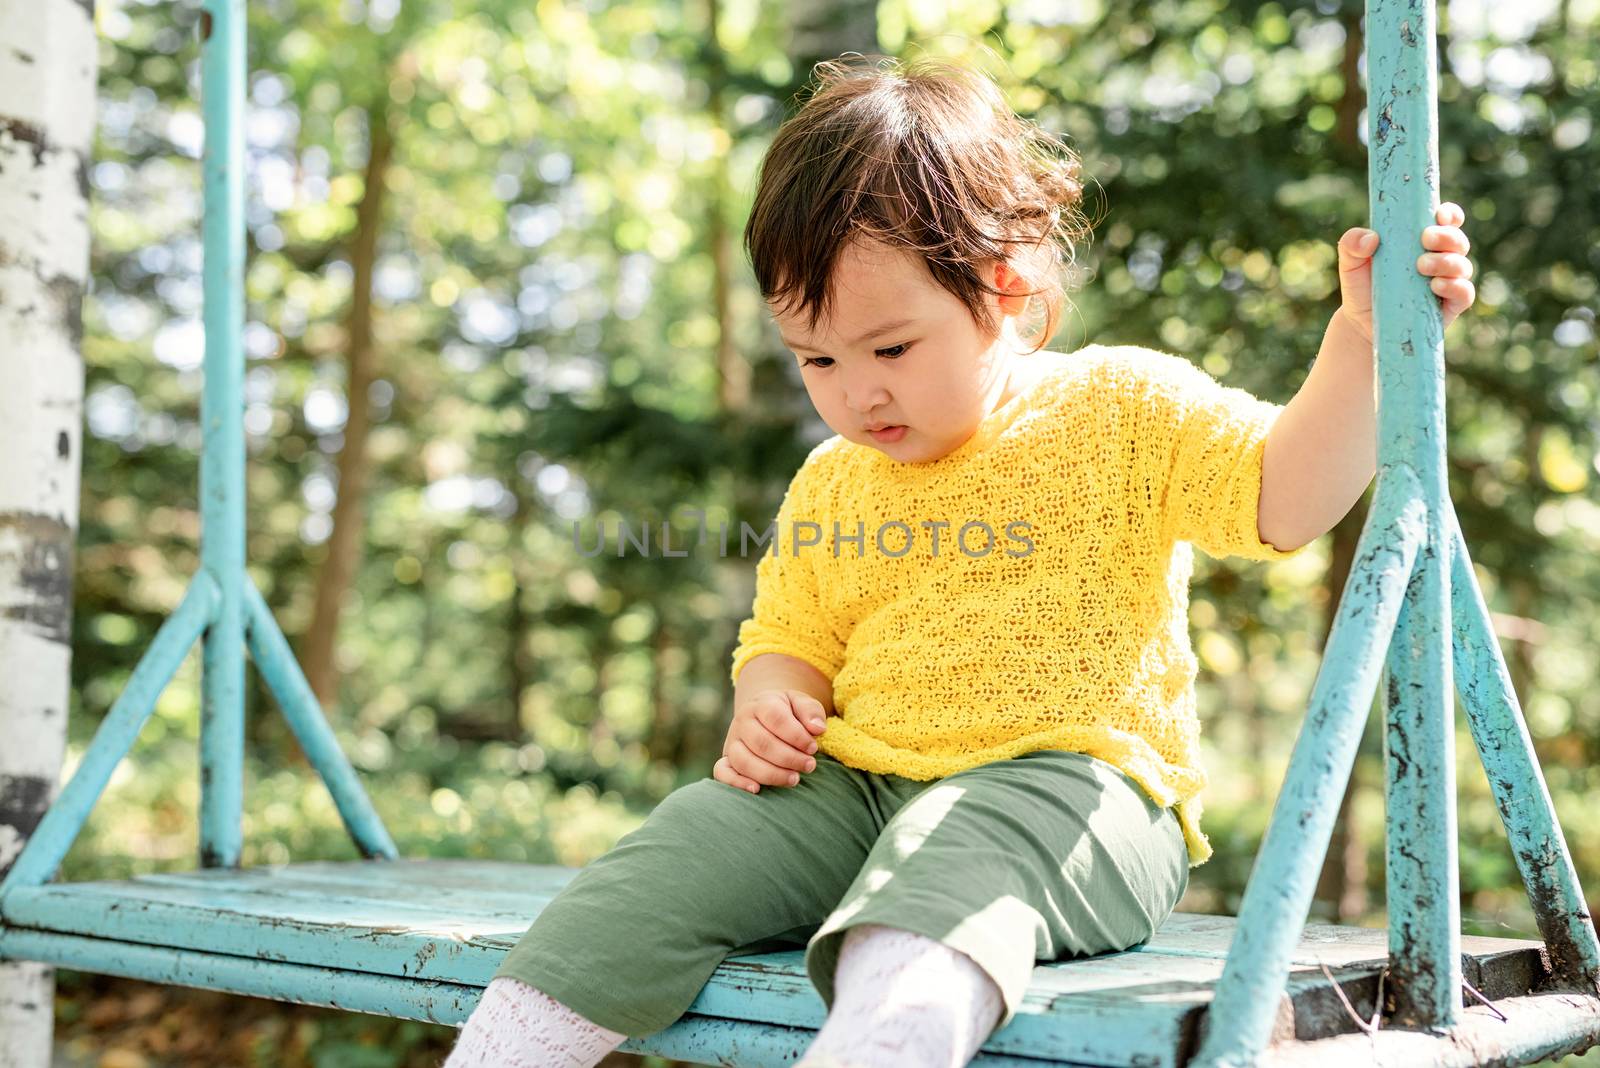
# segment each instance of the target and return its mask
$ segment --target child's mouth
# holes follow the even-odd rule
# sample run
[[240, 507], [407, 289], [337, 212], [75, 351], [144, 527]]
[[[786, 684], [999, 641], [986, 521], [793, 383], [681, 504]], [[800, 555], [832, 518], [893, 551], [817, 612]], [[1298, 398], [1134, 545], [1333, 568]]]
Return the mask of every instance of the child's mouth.
[[906, 432], [908, 428], [903, 425], [896, 425], [877, 430], [867, 431], [877, 442], [891, 442], [898, 441]]

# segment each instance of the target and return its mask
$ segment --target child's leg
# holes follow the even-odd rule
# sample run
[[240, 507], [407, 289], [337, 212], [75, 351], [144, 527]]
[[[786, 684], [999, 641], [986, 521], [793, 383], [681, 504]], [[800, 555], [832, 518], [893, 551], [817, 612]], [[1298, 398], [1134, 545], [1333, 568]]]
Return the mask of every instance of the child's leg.
[[843, 942], [835, 975], [835, 1001], [822, 1029], [796, 1068], [825, 1068], [838, 1063], [854, 1068], [899, 1068], [906, 1065], [953, 1068], [967, 1065], [994, 1028], [1004, 1007], [999, 989], [983, 969], [963, 953], [914, 932], [876, 924], [850, 927]]
[[491, 978], [513, 978], [542, 992], [603, 1028], [629, 1036], [647, 1036], [673, 1023], [690, 1007], [717, 966], [736, 951], [781, 934], [816, 928], [856, 876], [879, 831], [854, 771], [826, 757], [793, 788], [768, 787], [756, 795], [707, 777], [672, 791], [640, 826], [576, 874], [540, 910]]
[[602, 1027], [538, 990], [507, 976], [490, 981], [443, 1068], [592, 1068], [626, 1039], [626, 1035]]
[[808, 975], [831, 1013], [844, 940], [855, 927], [879, 924], [918, 933], [976, 962], [999, 990], [1004, 1007], [994, 1031], [1005, 1029], [1020, 1008], [1038, 962], [1124, 950], [1148, 938], [1170, 914], [1187, 887], [1188, 857], [1184, 834], [1173, 810], [1158, 806], [1131, 777], [1098, 758], [1062, 750], [1040, 750], [951, 774], [911, 794], [893, 813], [854, 883], [808, 943], [805, 961]]

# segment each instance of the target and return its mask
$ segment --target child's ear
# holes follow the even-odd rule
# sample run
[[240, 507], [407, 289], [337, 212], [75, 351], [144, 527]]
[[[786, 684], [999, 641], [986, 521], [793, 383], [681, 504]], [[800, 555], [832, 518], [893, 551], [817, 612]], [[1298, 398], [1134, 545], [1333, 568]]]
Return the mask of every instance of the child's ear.
[[996, 260], [993, 265], [992, 286], [1007, 295], [995, 297], [1002, 314], [1010, 316], [1021, 315], [1025, 309], [1029, 298], [1027, 294], [1029, 287], [1025, 279], [1006, 260]]

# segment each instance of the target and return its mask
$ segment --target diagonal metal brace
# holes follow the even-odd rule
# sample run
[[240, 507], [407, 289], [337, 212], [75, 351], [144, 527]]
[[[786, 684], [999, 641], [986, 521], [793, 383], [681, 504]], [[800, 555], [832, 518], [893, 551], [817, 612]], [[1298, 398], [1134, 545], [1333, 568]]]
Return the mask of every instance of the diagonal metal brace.
[[1426, 534], [1426, 509], [1415, 474], [1405, 465], [1381, 470], [1372, 504], [1309, 702], [1307, 715], [1238, 911], [1238, 924], [1214, 998], [1202, 1022], [1207, 1032], [1190, 1068], [1248, 1068], [1269, 1040], [1277, 1009], [1286, 987], [1291, 959], [1304, 927], [1316, 881], [1371, 706], [1408, 583]]
[[325, 783], [347, 830], [364, 857], [395, 860], [399, 853], [338, 743], [320, 705], [263, 598], [252, 581], [246, 580], [243, 587], [247, 643], [250, 653], [308, 759]]
[[1600, 944], [1545, 782], [1481, 591], [1476, 580], [1453, 507], [1443, 517], [1450, 544], [1453, 664], [1457, 690], [1541, 934], [1546, 943], [1555, 981], [1590, 994], [1600, 993]]

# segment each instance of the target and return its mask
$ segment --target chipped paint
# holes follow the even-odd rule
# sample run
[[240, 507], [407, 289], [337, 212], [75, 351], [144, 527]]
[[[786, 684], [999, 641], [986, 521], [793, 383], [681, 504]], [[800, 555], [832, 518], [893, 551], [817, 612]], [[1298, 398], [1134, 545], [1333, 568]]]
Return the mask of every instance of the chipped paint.
[[[1374, 317], [1379, 435], [1377, 493], [1300, 737], [1240, 909], [1240, 927], [1208, 1015], [1218, 1016], [1191, 1063], [1208, 1068], [1239, 1068], [1260, 1063], [1273, 1037], [1273, 1016], [1294, 938], [1303, 922], [1353, 752], [1352, 735], [1364, 721], [1375, 659], [1383, 662], [1389, 909], [1387, 1027], [1410, 1025], [1435, 1036], [1420, 1047], [1369, 1034], [1374, 1063], [1382, 1044], [1413, 1051], [1395, 1064], [1454, 1063], [1450, 1050], [1472, 1049], [1476, 1063], [1507, 1063], [1552, 1043], [1581, 1048], [1600, 1038], [1593, 1018], [1600, 950], [1456, 525], [1446, 479], [1442, 316], [1427, 281], [1414, 271], [1414, 234], [1433, 222], [1438, 198], [1435, 11], [1431, 0], [1368, 0], [1367, 23], [1370, 224], [1382, 237], [1374, 262]], [[1494, 1019], [1498, 1034], [1476, 1030], [1480, 1010], [1500, 1011], [1467, 995], [1494, 974], [1461, 952], [1455, 822], [1453, 696], [1458, 687], [1547, 946], [1534, 964], [1527, 953], [1510, 971], [1532, 982], [1550, 980], [1582, 993], [1561, 1025], [1541, 1036], [1517, 1031], [1515, 1015]], [[1373, 572], [1371, 550], [1409, 550], [1400, 583], [1392, 570]], [[1283, 1051], [1283, 1063], [1317, 1063], [1306, 1048]], [[1354, 697], [1332, 680], [1359, 680]], [[1351, 626], [1366, 628], [1358, 639], [1340, 633]], [[1345, 1064], [1361, 1046], [1341, 1047]]]
[[[463, 1018], [528, 924], [575, 872], [550, 866], [485, 861], [314, 862], [234, 871], [201, 871], [29, 888], [8, 898], [13, 925], [0, 935], [0, 957], [24, 946], [68, 966], [109, 972], [418, 1019], [440, 1019], [443, 994], [453, 995]], [[1176, 913], [1138, 950], [1040, 964], [1014, 1023], [991, 1036], [975, 1065], [1065, 1063], [1179, 1068], [1194, 1043], [1239, 922], [1231, 917]], [[669, 1028], [638, 1040], [633, 1050], [705, 1063], [786, 1064], [805, 1050], [825, 1014], [805, 971], [801, 948], [733, 956], [721, 964], [682, 1017]], [[1385, 930], [1308, 923], [1295, 949], [1287, 992], [1274, 1017], [1275, 1048], [1310, 1055], [1325, 1041], [1353, 1034], [1353, 1025], [1320, 967], [1324, 964], [1360, 1013], [1370, 1014], [1386, 942]], [[1520, 939], [1467, 939], [1464, 972], [1514, 1020], [1536, 965], [1537, 943]], [[103, 958], [85, 958], [97, 946]]]
[[[1056, 1063], [1157, 1066], [1338, 1063], [1501, 1064], [1582, 1049], [1600, 1039], [1600, 951], [1449, 508], [1443, 476], [1442, 341], [1437, 306], [1404, 257], [1409, 241], [1385, 240], [1376, 265], [1380, 446], [1378, 489], [1291, 764], [1238, 919], [1176, 915], [1138, 949], [1037, 968], [1024, 1011], [970, 1063], [997, 1067]], [[399, 879], [433, 871], [440, 895], [476, 887], [474, 862], [373, 862], [237, 871], [245, 641], [363, 853], [391, 859], [396, 854], [259, 594], [245, 577], [239, 326], [242, 321], [242, 9], [236, 0], [209, 0], [203, 14], [206, 374], [202, 471], [203, 568], [134, 673], [75, 774], [0, 887], [0, 956], [432, 1022], [460, 1023], [540, 903], [510, 917], [469, 902], [431, 913]], [[206, 871], [101, 884], [45, 885], [186, 649], [205, 632], [201, 855]], [[1431, 0], [1373, 2], [1368, 60], [1378, 108], [1369, 110], [1374, 225], [1389, 240], [1427, 222], [1439, 171], [1431, 154], [1434, 32]], [[726, 960], [679, 1022], [624, 1049], [747, 1068], [790, 1064], [809, 1043], [823, 1013], [796, 951]], [[1478, 939], [1468, 952], [1456, 928], [1448, 717], [1452, 678], [1460, 677], [1480, 750], [1547, 944]], [[1343, 928], [1338, 939], [1316, 938], [1305, 911], [1380, 675], [1390, 743], [1391, 928]], [[1341, 938], [1360, 955], [1336, 961], [1330, 978], [1308, 972]], [[1408, 1019], [1452, 1025], [1433, 1038], [1402, 1026]], [[340, 870], [369, 875], [377, 888], [337, 884]], [[1364, 1035], [1351, 1011], [1375, 1014], [1383, 1026]], [[1444, 619], [1454, 622], [1455, 658], [1440, 643]], [[522, 866], [529, 882], [550, 879], [548, 866]], [[360, 896], [386, 887], [406, 892], [377, 900]], [[1468, 984], [1493, 1004], [1464, 1000]], [[82, 294], [58, 289], [64, 307]], [[72, 442], [52, 440], [63, 459]]]

